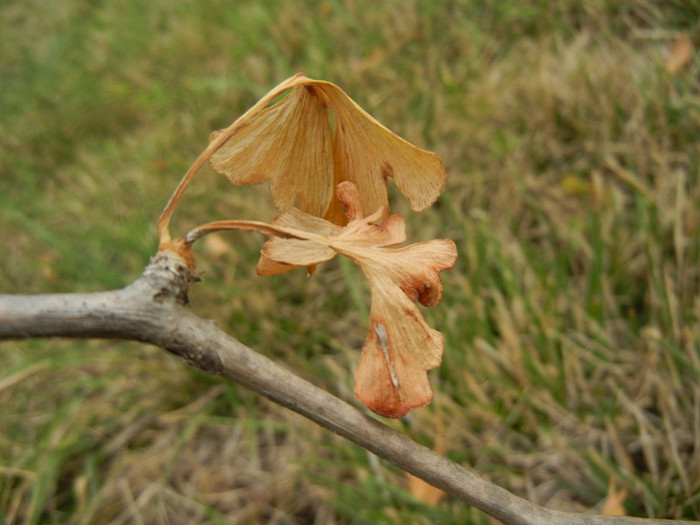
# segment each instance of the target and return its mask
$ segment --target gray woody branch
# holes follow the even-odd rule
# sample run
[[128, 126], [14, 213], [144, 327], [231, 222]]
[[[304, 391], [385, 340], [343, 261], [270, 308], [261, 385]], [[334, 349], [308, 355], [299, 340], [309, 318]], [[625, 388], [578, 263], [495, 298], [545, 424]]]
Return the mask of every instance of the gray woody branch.
[[546, 509], [518, 497], [399, 433], [329, 393], [298, 377], [281, 366], [252, 350], [220, 330], [212, 321], [204, 320], [183, 307], [190, 284], [197, 280], [178, 256], [162, 252], [153, 258], [141, 277], [125, 289], [87, 294], [0, 295], [0, 340], [46, 337], [109, 338], [138, 341], [158, 346], [183, 359], [191, 366], [207, 373], [218, 375], [244, 386], [310, 419], [463, 501], [508, 524], [518, 525], [567, 524], [574, 525], [671, 523], [663, 520], [647, 520], [625, 517], [567, 513]]

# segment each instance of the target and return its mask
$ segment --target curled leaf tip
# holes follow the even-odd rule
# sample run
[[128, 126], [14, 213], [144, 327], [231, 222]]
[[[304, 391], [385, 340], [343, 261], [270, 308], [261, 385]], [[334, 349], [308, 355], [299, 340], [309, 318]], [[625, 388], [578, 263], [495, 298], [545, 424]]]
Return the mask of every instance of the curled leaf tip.
[[357, 188], [352, 182], [345, 181], [338, 184], [336, 192], [343, 209], [346, 218], [350, 221], [361, 219], [363, 216], [361, 200], [361, 197]]

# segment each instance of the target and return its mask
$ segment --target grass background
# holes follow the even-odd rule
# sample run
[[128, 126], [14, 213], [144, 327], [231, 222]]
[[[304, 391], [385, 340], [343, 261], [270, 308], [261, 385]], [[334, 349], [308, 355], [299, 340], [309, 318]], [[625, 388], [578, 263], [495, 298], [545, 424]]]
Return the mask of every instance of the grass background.
[[[86, 291], [122, 287], [137, 277], [157, 247], [154, 222], [180, 176], [206, 144], [209, 131], [224, 127], [279, 81], [299, 71], [337, 84], [391, 130], [443, 157], [449, 178], [438, 205], [417, 216], [395, 192], [392, 209], [407, 213], [409, 239], [453, 238], [461, 256], [454, 271], [444, 273], [444, 301], [424, 314], [447, 337], [443, 367], [430, 374], [436, 401], [392, 425], [518, 494], [549, 507], [580, 511], [598, 511], [611, 486], [630, 515], [700, 520], [700, 62], [694, 50], [682, 68], [673, 66], [683, 42], [700, 45], [700, 10], [693, 1], [429, 1], [103, 2], [59, 0], [3, 3], [0, 7], [0, 162], [0, 290], [4, 293]], [[107, 341], [29, 341], [3, 343], [0, 355], [0, 523], [490, 523], [482, 514], [450, 499], [428, 506], [411, 495], [402, 472], [243, 389], [191, 371], [155, 348]], [[359, 271], [344, 262], [329, 262], [309, 280], [302, 271], [267, 279], [255, 277], [254, 264], [263, 239], [255, 234], [233, 233], [203, 242], [196, 253], [205, 280], [192, 291], [192, 310], [213, 319], [236, 337], [345, 399], [352, 400], [352, 375], [366, 332], [367, 291]], [[174, 234], [217, 218], [271, 219], [267, 188], [234, 188], [221, 175], [202, 173], [174, 216]]]

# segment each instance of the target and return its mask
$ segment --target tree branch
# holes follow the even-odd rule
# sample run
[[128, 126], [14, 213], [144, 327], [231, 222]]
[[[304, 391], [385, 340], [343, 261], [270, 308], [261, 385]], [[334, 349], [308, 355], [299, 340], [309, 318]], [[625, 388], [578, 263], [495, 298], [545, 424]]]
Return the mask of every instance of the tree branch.
[[124, 289], [99, 293], [34, 295], [0, 295], [0, 340], [46, 337], [109, 338], [139, 341], [156, 345], [185, 360], [189, 365], [207, 373], [219, 375], [246, 387], [310, 419], [463, 501], [508, 524], [519, 525], [561, 523], [581, 525], [671, 523], [665, 520], [647, 520], [625, 517], [567, 513], [543, 508], [516, 496], [410, 439], [327, 392], [298, 377], [281, 366], [252, 350], [218, 329], [213, 322], [201, 318], [184, 308], [190, 284], [197, 280], [183, 260], [173, 253], [162, 252], [153, 258], [141, 277]]

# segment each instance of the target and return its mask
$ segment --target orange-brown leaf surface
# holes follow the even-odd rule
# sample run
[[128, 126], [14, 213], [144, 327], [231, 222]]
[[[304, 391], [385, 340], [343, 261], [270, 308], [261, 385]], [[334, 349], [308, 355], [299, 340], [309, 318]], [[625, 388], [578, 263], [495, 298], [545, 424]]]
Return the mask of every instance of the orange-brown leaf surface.
[[350, 181], [358, 188], [361, 210], [365, 216], [388, 206], [386, 183], [388, 177], [392, 177], [400, 190], [409, 200], [414, 210], [423, 210], [435, 201], [443, 189], [446, 176], [441, 160], [434, 154], [415, 147], [386, 128], [364, 111], [338, 87], [328, 82], [312, 80], [299, 73], [275, 87], [252, 108], [227, 128], [212, 134], [212, 141], [222, 141], [210, 158], [214, 171], [225, 174], [236, 185], [258, 184], [268, 180], [274, 203], [281, 213], [295, 207], [308, 214], [321, 217], [340, 225], [347, 223], [341, 201], [336, 192], [339, 182]]
[[360, 401], [374, 411], [387, 417], [401, 417], [411, 409], [427, 404], [433, 397], [426, 372], [440, 365], [444, 336], [427, 325], [413, 300], [430, 307], [440, 300], [443, 289], [439, 274], [443, 270], [452, 268], [457, 258], [456, 247], [452, 241], [444, 239], [418, 243], [400, 248], [391, 248], [405, 241], [405, 223], [400, 215], [387, 215], [384, 206], [368, 217], [361, 217], [360, 193], [350, 181], [339, 184], [337, 193], [349, 219], [348, 225], [342, 227], [294, 208], [281, 215], [270, 224], [247, 221], [227, 221], [206, 226], [188, 237], [191, 243], [205, 230], [213, 231], [226, 227], [259, 231], [271, 236], [262, 250], [257, 270], [260, 275], [274, 275], [294, 268], [308, 267], [311, 272], [315, 266], [332, 258], [338, 253], [347, 256], [359, 265], [369, 280], [371, 289], [370, 328], [355, 376], [355, 392]]
[[666, 68], [669, 73], [673, 75], [677, 75], [688, 65], [693, 61], [693, 46], [691, 40], [687, 37], [682, 37], [677, 39], [670, 49], [666, 59]]
[[611, 480], [608, 487], [608, 491], [605, 499], [600, 509], [599, 513], [603, 515], [626, 516], [626, 511], [624, 505], [625, 500], [627, 496], [627, 492], [626, 489], [617, 489]]

